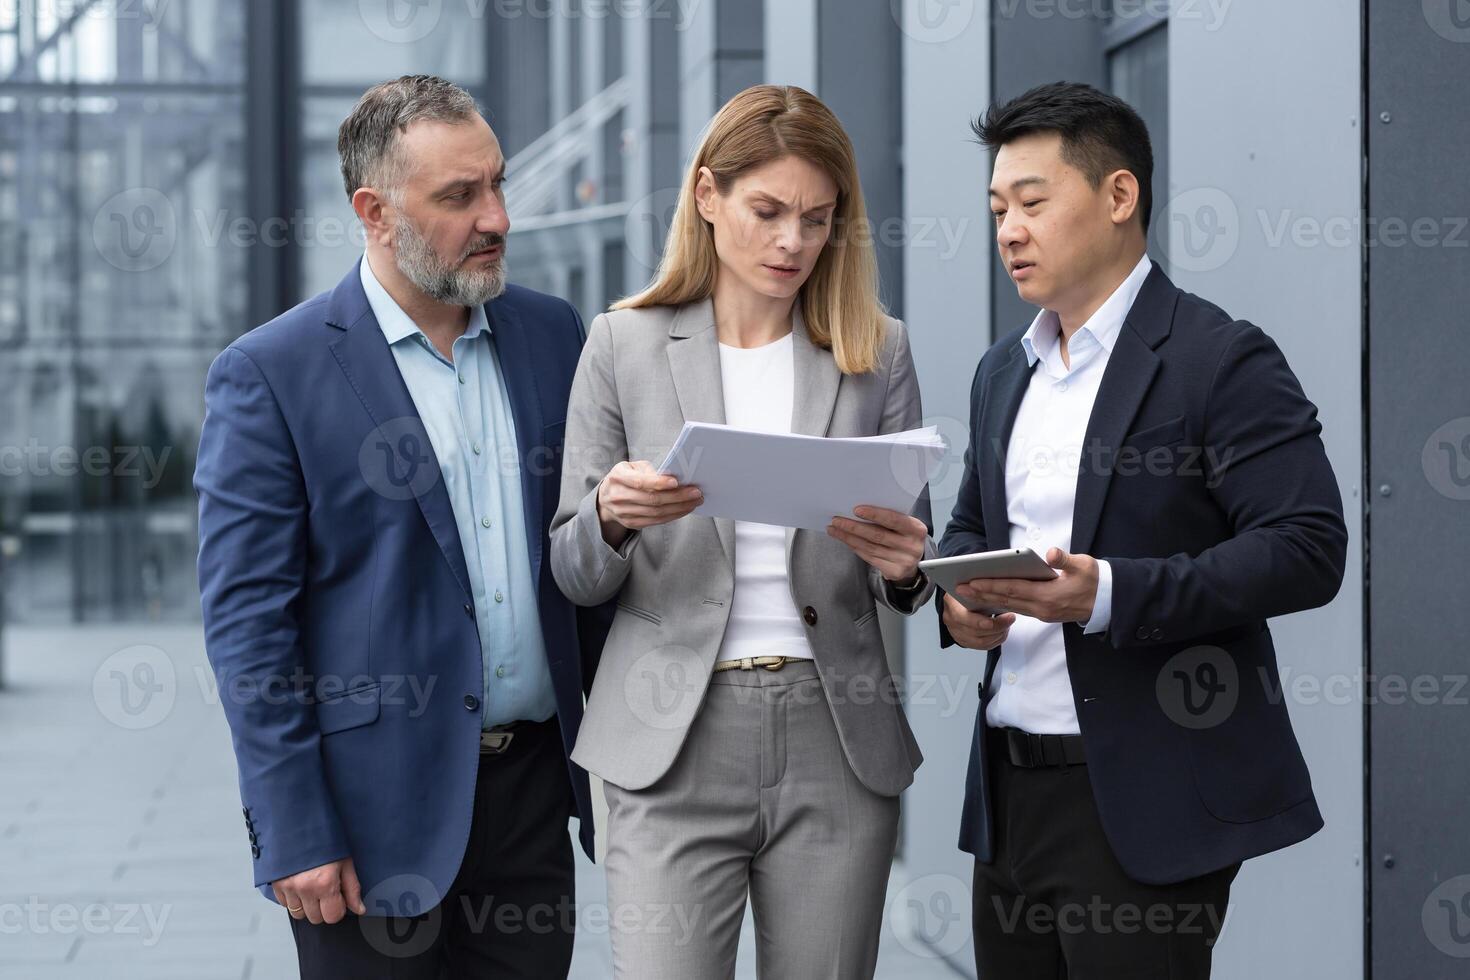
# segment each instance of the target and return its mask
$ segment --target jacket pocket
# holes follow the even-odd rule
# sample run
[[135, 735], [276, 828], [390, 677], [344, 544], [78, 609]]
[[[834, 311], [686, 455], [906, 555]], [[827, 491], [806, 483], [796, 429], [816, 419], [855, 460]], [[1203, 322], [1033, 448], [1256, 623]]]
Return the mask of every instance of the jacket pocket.
[[618, 609], [625, 611], [632, 615], [645, 620], [655, 625], [661, 625], [661, 617], [657, 614], [629, 604], [620, 600], [616, 604]]
[[1122, 445], [1142, 451], [1154, 448], [1173, 445], [1184, 440], [1186, 433], [1185, 417], [1181, 415], [1173, 419], [1135, 431], [1124, 438]]
[[376, 721], [380, 713], [380, 684], [372, 683], [317, 702], [316, 715], [320, 733], [326, 735], [359, 727]]
[[877, 617], [877, 610], [876, 606], [853, 621], [854, 627], [861, 628]]

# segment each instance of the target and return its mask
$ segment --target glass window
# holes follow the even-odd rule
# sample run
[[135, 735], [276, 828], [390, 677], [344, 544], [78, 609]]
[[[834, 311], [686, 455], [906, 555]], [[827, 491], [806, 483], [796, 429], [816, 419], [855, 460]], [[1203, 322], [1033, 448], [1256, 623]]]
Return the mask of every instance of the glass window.
[[241, 331], [249, 283], [240, 220], [244, 212], [244, 5], [206, 0], [167, 4], [66, 4], [24, 0], [0, 4], [0, 349], [0, 533], [19, 540], [20, 551], [6, 562], [11, 613], [19, 619], [197, 617], [195, 502], [190, 485], [205, 369], [216, 351]]

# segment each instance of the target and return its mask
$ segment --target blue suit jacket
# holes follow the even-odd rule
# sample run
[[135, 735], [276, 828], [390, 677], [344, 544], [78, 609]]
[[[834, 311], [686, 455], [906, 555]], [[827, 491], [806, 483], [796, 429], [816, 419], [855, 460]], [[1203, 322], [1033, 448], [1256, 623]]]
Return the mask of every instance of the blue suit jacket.
[[[1317, 414], [1275, 343], [1258, 328], [1179, 288], [1155, 265], [1130, 310], [1109, 359], [1085, 434], [1076, 492], [1071, 552], [1108, 560], [1113, 571], [1112, 622], [1104, 633], [1085, 635], [1077, 624], [1063, 624], [1066, 659], [1094, 796], [1104, 830], [1122, 867], [1136, 880], [1153, 884], [1184, 880], [1302, 840], [1323, 826], [1285, 705], [1267, 618], [1328, 603], [1343, 578], [1347, 539], [1338, 487], [1324, 451]], [[971, 438], [962, 486], [938, 552], [950, 556], [1010, 547], [1003, 457], [1031, 371], [1020, 343], [1024, 327], [998, 341], [979, 362], [971, 394]], [[988, 863], [993, 843], [986, 744], [980, 735], [1000, 647], [989, 651], [972, 742], [959, 846]], [[942, 646], [954, 643], [941, 621]]]
[[[206, 645], [233, 737], [256, 886], [269, 898], [271, 881], [344, 857], [353, 857], [370, 914], [407, 914], [437, 905], [460, 866], [469, 832], [478, 762], [483, 667], [467, 572], [448, 495], [425, 430], [353, 268], [339, 285], [241, 337], [220, 354], [210, 369], [195, 480], [200, 506], [200, 578]], [[547, 528], [557, 502], [567, 400], [585, 332], [575, 310], [562, 300], [514, 286], [486, 306], [513, 409], [530, 556], [563, 742], [572, 747], [612, 610], [578, 610], [559, 593], [549, 569]], [[592, 822], [586, 774], [568, 761], [584, 849], [592, 852]]]

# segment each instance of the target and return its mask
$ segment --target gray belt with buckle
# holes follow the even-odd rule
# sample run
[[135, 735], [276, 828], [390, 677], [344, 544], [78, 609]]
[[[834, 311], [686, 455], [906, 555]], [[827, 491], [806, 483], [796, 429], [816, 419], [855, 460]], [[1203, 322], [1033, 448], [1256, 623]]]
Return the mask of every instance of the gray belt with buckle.
[[481, 732], [480, 741], [480, 753], [496, 755], [504, 753], [510, 744], [515, 734], [513, 730], [517, 723], [512, 722], [507, 724], [493, 726], [492, 728]]

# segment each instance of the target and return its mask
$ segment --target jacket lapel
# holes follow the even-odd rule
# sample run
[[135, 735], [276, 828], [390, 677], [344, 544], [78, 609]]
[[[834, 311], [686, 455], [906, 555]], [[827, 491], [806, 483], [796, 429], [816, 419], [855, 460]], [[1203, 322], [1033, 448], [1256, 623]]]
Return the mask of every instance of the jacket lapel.
[[992, 549], [1005, 548], [1009, 540], [1009, 524], [1005, 479], [1007, 451], [1015, 420], [1033, 370], [1018, 339], [1011, 349], [1010, 360], [996, 371], [987, 387], [981, 412], [981, 435], [977, 450], [986, 539]]
[[795, 392], [793, 405], [792, 433], [819, 436], [827, 436], [842, 376], [832, 352], [818, 346], [810, 339], [801, 311], [800, 299], [792, 307]]
[[426, 521], [452, 571], [468, 597], [471, 593], [467, 570], [450, 501], [438, 463], [426, 431], [362, 287], [357, 265], [336, 287], [329, 302], [326, 322], [344, 332], [329, 346], [376, 428], [393, 444], [400, 436], [417, 436], [418, 448], [414, 451], [419, 465], [431, 468], [432, 473], [408, 482]]
[[[725, 424], [724, 404], [717, 333], [715, 327], [712, 298], [680, 307], [676, 313], [670, 328], [670, 337], [674, 339], [666, 348], [666, 354], [684, 421]], [[712, 518], [726, 560], [733, 566], [735, 550], [733, 520], [726, 518]]]
[[536, 379], [539, 372], [532, 344], [524, 329], [518, 312], [510, 305], [498, 300], [486, 305], [501, 374], [505, 382], [511, 405], [519, 457], [521, 485], [528, 549], [532, 562], [533, 582], [541, 582], [542, 558], [543, 478], [533, 472], [533, 463], [542, 457], [545, 438], [544, 425]]
[[1082, 460], [1076, 488], [1071, 549], [1074, 553], [1090, 554], [1119, 449], [1159, 369], [1160, 360], [1154, 349], [1169, 335], [1179, 291], [1156, 264], [1145, 280], [1117, 338], [1102, 379], [1084, 439]]

